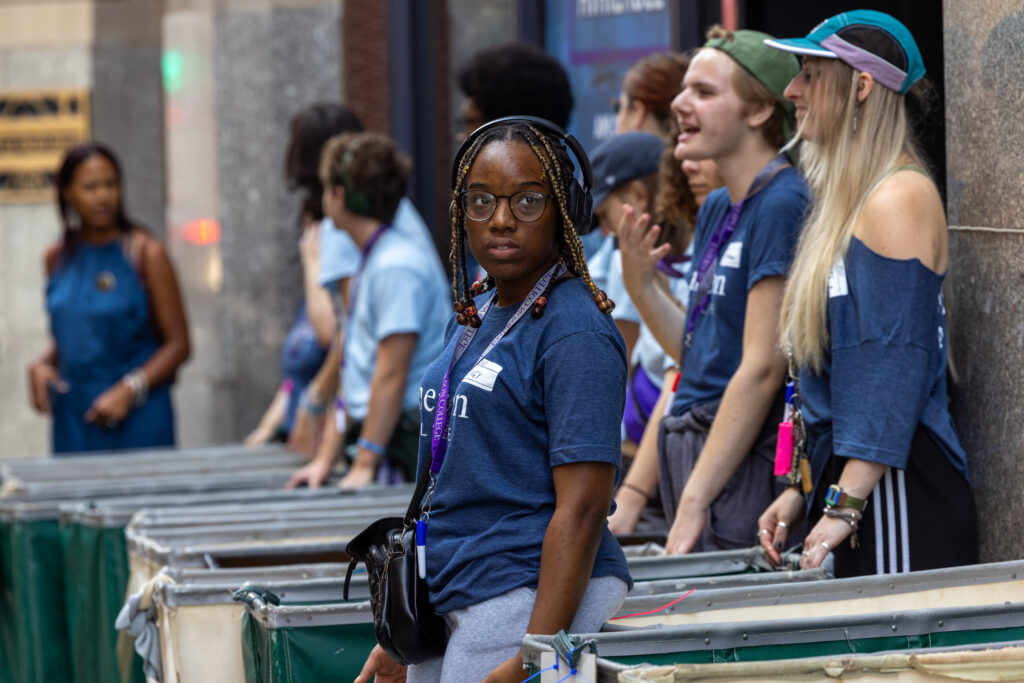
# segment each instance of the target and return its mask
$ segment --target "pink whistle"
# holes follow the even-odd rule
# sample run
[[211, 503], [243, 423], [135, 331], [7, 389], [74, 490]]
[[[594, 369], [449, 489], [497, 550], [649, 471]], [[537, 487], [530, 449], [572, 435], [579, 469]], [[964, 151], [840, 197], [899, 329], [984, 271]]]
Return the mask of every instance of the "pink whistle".
[[784, 421], [779, 424], [774, 470], [774, 475], [778, 476], [783, 475], [787, 475], [792, 471], [793, 459], [793, 423], [790, 421]]

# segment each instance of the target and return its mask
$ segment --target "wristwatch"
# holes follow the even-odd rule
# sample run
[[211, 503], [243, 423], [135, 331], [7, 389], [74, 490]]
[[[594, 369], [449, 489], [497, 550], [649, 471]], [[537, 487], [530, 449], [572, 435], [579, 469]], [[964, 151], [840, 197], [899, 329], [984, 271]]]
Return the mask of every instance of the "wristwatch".
[[861, 511], [865, 509], [867, 501], [864, 499], [857, 498], [850, 495], [837, 485], [833, 484], [828, 489], [825, 496], [825, 504], [832, 507], [846, 507]]

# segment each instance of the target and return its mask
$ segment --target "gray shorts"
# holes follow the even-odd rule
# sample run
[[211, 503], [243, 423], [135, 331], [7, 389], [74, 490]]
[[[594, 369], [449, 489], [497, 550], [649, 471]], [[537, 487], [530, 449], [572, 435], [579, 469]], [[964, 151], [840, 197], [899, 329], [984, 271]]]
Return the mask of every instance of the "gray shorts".
[[[518, 652], [534, 606], [537, 589], [519, 588], [473, 606], [448, 612], [444, 617], [450, 633], [445, 655], [408, 668], [407, 683], [477, 683], [501, 663]], [[570, 630], [574, 633], [590, 633], [599, 631], [602, 626], [620, 607], [627, 593], [627, 586], [621, 579], [609, 576], [592, 579], [588, 585]]]
[[[757, 519], [787, 486], [786, 482], [774, 476], [774, 460], [778, 423], [783, 409], [780, 404], [773, 407], [753, 447], [710, 507], [703, 532], [692, 551], [699, 552], [748, 548], [757, 544]], [[661, 422], [658, 435], [659, 491], [666, 518], [672, 524], [680, 497], [701, 453], [719, 405], [717, 402], [694, 407], [681, 416], [666, 416]], [[793, 529], [789, 537], [790, 544], [799, 542], [803, 532]]]

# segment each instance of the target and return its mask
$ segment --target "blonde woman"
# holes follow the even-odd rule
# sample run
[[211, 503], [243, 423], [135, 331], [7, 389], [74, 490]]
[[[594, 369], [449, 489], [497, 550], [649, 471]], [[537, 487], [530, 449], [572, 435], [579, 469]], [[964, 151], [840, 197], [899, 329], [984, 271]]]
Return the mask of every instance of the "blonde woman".
[[[806, 539], [802, 566], [818, 566], [829, 551], [835, 551], [837, 576], [900, 572], [972, 563], [976, 560], [975, 510], [964, 454], [947, 409], [946, 371], [947, 341], [942, 285], [947, 266], [947, 228], [940, 196], [915, 147], [906, 112], [906, 94], [925, 74], [921, 56], [910, 32], [890, 15], [859, 9], [828, 19], [803, 39], [765, 42], [772, 47], [803, 55], [803, 68], [784, 93], [796, 106], [802, 148], [799, 158], [816, 200], [801, 237], [784, 295], [781, 321], [782, 339], [799, 367], [798, 404], [807, 425], [809, 462], [816, 489], [808, 502], [812, 525]], [[783, 493], [759, 519], [761, 544], [772, 554], [785, 543], [787, 531], [805, 512], [804, 496], [794, 487]]]

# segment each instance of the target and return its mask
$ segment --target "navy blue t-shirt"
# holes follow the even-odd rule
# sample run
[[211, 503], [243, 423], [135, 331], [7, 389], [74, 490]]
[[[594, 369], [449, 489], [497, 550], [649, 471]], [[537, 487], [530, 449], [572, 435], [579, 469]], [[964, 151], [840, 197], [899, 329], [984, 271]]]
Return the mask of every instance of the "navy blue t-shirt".
[[[926, 428], [956, 468], [967, 478], [966, 456], [958, 440], [948, 408], [946, 378], [947, 356], [946, 314], [942, 293], [943, 276], [931, 271], [917, 259], [899, 260], [878, 255], [854, 236], [845, 255], [833, 268], [828, 281], [828, 316], [829, 346], [820, 375], [805, 367], [799, 376], [803, 415], [812, 432], [833, 428], [833, 453], [905, 469], [914, 433], [919, 424]], [[821, 471], [824, 463], [814, 463], [816, 471]]]
[[[809, 192], [801, 174], [795, 168], [785, 168], [777, 173], [764, 187], [747, 201], [733, 235], [721, 248], [709, 304], [695, 322], [692, 344], [685, 358], [684, 367], [671, 407], [671, 415], [682, 416], [692, 407], [720, 400], [729, 381], [738, 368], [742, 357], [743, 334], [748, 291], [763, 278], [786, 275], [790, 265], [809, 201]], [[709, 195], [698, 215], [694, 244], [694, 263], [691, 276], [688, 311], [696, 310], [698, 293], [696, 279], [699, 262], [706, 246], [732, 205], [726, 188], [720, 188]]]
[[[575, 279], [557, 284], [540, 319], [527, 313], [479, 364], [478, 357], [518, 309], [518, 304], [491, 308], [467, 350], [451, 373], [452, 406], [449, 421], [449, 444], [432, 499], [427, 538], [427, 581], [433, 606], [440, 613], [474, 605], [519, 587], [538, 585], [542, 542], [556, 504], [552, 467], [579, 462], [620, 463], [620, 422], [624, 407], [627, 370], [623, 340], [609, 315], [601, 314], [583, 281]], [[430, 438], [440, 386], [462, 326], [448, 324], [444, 350], [424, 375], [420, 392], [421, 425], [419, 469], [430, 459]], [[623, 552], [605, 525], [591, 577], [614, 576], [631, 583]], [[493, 295], [478, 296], [478, 307]]]

